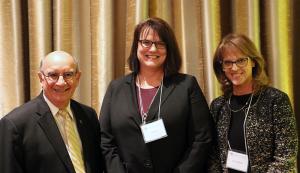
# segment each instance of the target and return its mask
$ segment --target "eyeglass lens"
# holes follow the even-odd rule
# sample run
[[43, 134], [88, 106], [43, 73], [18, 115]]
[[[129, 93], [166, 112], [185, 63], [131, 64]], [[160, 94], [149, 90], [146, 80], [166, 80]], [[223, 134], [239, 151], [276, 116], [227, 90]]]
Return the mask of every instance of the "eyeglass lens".
[[144, 40], [140, 40], [142, 46], [146, 48], [149, 48], [154, 44], [156, 48], [161, 49], [165, 48], [166, 47], [165, 43], [161, 41], [158, 41], [154, 42], [156, 41]]
[[239, 58], [239, 59], [235, 61], [231, 61], [227, 60], [223, 61], [222, 64], [223, 68], [232, 68], [233, 64], [237, 64], [235, 65], [239, 67], [244, 67], [246, 66], [248, 61], [248, 57], [244, 57], [246, 58]]
[[53, 81], [57, 81], [58, 80], [61, 75], [65, 81], [67, 81], [72, 80], [75, 74], [75, 72], [66, 72], [62, 74], [54, 73], [50, 73], [52, 72], [48, 73], [49, 74], [44, 76], [48, 77], [48, 78]]

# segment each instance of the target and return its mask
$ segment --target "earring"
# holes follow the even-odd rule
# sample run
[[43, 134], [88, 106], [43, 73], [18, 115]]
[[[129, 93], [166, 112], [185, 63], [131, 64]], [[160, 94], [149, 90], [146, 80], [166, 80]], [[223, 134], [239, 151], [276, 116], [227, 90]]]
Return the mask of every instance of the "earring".
[[228, 79], [226, 77], [224, 80], [224, 84], [228, 86], [229, 84], [230, 86], [230, 83]]

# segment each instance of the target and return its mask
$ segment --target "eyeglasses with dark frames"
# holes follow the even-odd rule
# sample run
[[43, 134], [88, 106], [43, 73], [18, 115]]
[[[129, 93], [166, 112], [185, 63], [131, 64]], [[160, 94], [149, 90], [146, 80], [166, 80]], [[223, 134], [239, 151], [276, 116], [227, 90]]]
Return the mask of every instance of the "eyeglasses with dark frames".
[[76, 74], [76, 72], [65, 72], [62, 74], [57, 73], [53, 72], [49, 72], [46, 76], [46, 74], [43, 73], [45, 72], [41, 72], [44, 76], [52, 82], [57, 82], [60, 76], [62, 76], [64, 80], [64, 81], [68, 82], [73, 80]]
[[233, 64], [236, 64], [236, 66], [242, 68], [246, 66], [247, 66], [248, 61], [249, 57], [242, 57], [244, 58], [240, 58], [235, 61], [230, 61], [228, 60], [222, 61], [222, 65], [223, 69], [228, 69], [232, 68]]
[[165, 42], [161, 41], [157, 41], [145, 40], [139, 40], [140, 44], [141, 42], [142, 47], [147, 48], [149, 48], [154, 44], [157, 49], [165, 49], [166, 47], [166, 46]]

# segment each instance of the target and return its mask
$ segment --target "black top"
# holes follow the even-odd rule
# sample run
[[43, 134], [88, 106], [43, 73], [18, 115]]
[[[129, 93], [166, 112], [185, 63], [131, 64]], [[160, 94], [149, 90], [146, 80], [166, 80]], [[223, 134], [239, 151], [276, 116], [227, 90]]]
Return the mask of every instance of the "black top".
[[231, 122], [230, 126], [229, 135], [228, 136], [230, 145], [232, 150], [237, 150], [245, 152], [245, 144], [243, 128], [243, 124], [245, 119], [245, 115], [247, 111], [249, 102], [250, 101], [249, 99], [251, 95], [252, 94], [248, 94], [246, 95], [236, 96], [234, 95], [232, 96], [230, 101], [230, 105], [229, 105], [232, 111], [231, 112]]
[[[230, 102], [231, 114], [231, 119], [230, 128], [228, 136], [228, 139], [232, 150], [236, 151], [240, 151], [244, 153], [246, 152], [245, 145], [245, 140], [244, 136], [243, 127], [244, 122], [246, 113], [247, 112], [250, 100], [251, 94], [246, 94], [248, 95], [235, 96], [234, 94], [231, 98]], [[229, 169], [231, 173], [240, 173], [240, 171], [237, 171]]]

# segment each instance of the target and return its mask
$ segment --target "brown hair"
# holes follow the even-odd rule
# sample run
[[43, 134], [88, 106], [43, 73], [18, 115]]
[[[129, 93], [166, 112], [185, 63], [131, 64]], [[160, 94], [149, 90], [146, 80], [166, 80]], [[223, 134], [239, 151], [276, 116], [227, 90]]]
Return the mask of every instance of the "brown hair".
[[167, 56], [164, 64], [164, 68], [165, 76], [170, 76], [179, 72], [181, 65], [181, 57], [178, 45], [173, 31], [169, 25], [163, 20], [159, 18], [150, 18], [138, 24], [135, 28], [133, 42], [132, 41], [131, 51], [128, 59], [127, 62], [131, 71], [132, 71], [136, 74], [139, 72], [140, 68], [139, 59], [138, 61], [137, 53], [138, 43], [140, 38], [140, 34], [141, 34], [146, 30], [150, 28], [156, 32], [160, 38], [166, 45]]
[[213, 62], [213, 66], [215, 74], [217, 78], [221, 85], [221, 88], [225, 96], [231, 95], [232, 91], [232, 84], [230, 80], [226, 77], [222, 67], [223, 56], [224, 52], [233, 49], [237, 49], [243, 54], [248, 57], [255, 63], [255, 67], [252, 68], [252, 71], [254, 83], [253, 87], [254, 89], [254, 93], [258, 92], [261, 89], [269, 84], [269, 80], [266, 74], [265, 69], [265, 61], [261, 54], [257, 49], [255, 45], [247, 36], [240, 34], [228, 34], [222, 39], [217, 48], [214, 55]]

